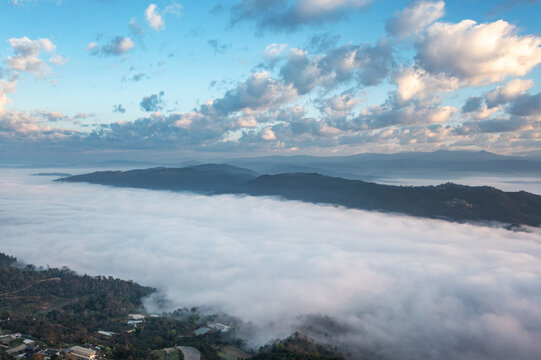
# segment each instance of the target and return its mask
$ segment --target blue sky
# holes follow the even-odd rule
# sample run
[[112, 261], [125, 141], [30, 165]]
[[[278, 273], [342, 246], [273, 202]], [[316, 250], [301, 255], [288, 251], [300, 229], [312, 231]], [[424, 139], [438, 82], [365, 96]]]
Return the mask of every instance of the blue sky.
[[365, 152], [431, 151], [438, 149], [491, 150], [502, 154], [538, 150], [541, 138], [541, 68], [541, 25], [537, 18], [541, 11], [541, 1], [450, 1], [314, 0], [157, 1], [121, 0], [6, 0], [0, 1], [0, 152], [13, 157], [48, 153], [52, 158], [69, 152], [138, 154], [168, 153], [172, 156], [191, 154], [347, 154]]

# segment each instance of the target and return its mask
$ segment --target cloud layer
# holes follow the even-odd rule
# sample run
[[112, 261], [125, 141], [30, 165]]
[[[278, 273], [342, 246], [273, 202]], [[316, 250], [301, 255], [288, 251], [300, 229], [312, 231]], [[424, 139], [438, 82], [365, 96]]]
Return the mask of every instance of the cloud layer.
[[[515, 233], [500, 229], [411, 218], [262, 198], [212, 197], [164, 192], [111, 188], [91, 185], [50, 183], [47, 178], [27, 176], [28, 171], [2, 170], [0, 189], [0, 228], [1, 250], [38, 265], [69, 266], [81, 272], [119, 276], [159, 288], [172, 306], [202, 306], [220, 310], [253, 323], [260, 331], [254, 331], [252, 340], [260, 343], [301, 327], [356, 354], [368, 350], [384, 359], [534, 359], [541, 351], [538, 340], [541, 333], [541, 231]], [[333, 320], [327, 321], [317, 315], [327, 315]]]
[[[87, 43], [86, 54], [99, 56], [87, 60], [104, 62], [99, 67], [124, 69], [118, 93], [130, 98], [114, 99], [104, 106], [106, 114], [90, 108], [76, 112], [98, 112], [92, 123], [83, 124], [60, 122], [53, 128], [41, 114], [58, 112], [58, 108], [18, 110], [11, 100], [23, 73], [33, 74], [36, 79], [53, 83], [63, 80], [51, 78], [56, 67], [67, 63], [70, 57], [55, 54], [56, 45], [46, 38], [11, 38], [9, 52], [0, 62], [0, 138], [15, 157], [25, 147], [27, 158], [34, 159], [34, 154], [44, 154], [44, 148], [58, 147], [60, 154], [93, 150], [97, 153], [105, 151], [153, 149], [182, 152], [254, 154], [283, 153], [307, 153], [318, 154], [341, 153], [452, 150], [485, 150], [508, 154], [539, 150], [541, 142], [541, 110], [537, 68], [541, 62], [541, 37], [530, 27], [527, 34], [522, 26], [502, 19], [482, 22], [469, 19], [467, 13], [446, 18], [444, 1], [425, 0], [413, 1], [401, 9], [386, 8], [380, 23], [386, 25], [379, 37], [357, 36], [367, 29], [359, 21], [359, 33], [344, 30], [357, 25], [347, 21], [347, 17], [363, 18], [361, 13], [383, 5], [366, 0], [237, 0], [231, 5], [216, 5], [212, 11], [213, 27], [221, 22], [249, 22], [265, 33], [249, 41], [215, 32], [198, 42], [206, 45], [194, 53], [214, 63], [211, 67], [204, 61], [196, 61], [187, 67], [179, 65], [191, 56], [189, 51], [165, 51], [172, 45], [157, 39], [171, 37], [171, 29], [165, 27], [166, 15], [180, 15], [181, 5], [175, 2], [135, 6], [138, 12], [128, 16], [129, 36], [98, 34], [95, 42]], [[209, 68], [233, 79], [207, 79], [211, 85], [203, 96], [194, 89], [190, 102], [180, 98], [178, 85], [188, 92], [189, 83], [174, 81], [164, 72], [178, 75], [178, 71], [210, 73]], [[138, 65], [159, 42], [159, 49], [152, 54], [168, 57], [146, 65]], [[227, 61], [228, 56], [239, 63], [230, 71], [214, 61]], [[241, 26], [230, 28], [232, 34], [247, 33]], [[167, 89], [167, 104], [161, 102], [160, 89]], [[161, 33], [145, 32], [142, 14], [150, 28]], [[143, 91], [141, 80], [156, 84]], [[300, 31], [293, 37], [281, 31]], [[131, 110], [127, 115], [121, 110], [129, 105]], [[252, 53], [246, 60], [239, 53]], [[332, 27], [328, 22], [344, 22]], [[245, 70], [237, 69], [246, 62]]]

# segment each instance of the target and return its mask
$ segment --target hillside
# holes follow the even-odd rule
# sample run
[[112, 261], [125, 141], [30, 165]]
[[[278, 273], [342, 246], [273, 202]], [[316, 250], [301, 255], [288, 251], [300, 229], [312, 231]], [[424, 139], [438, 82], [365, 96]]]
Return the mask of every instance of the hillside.
[[207, 164], [183, 168], [155, 168], [143, 170], [97, 172], [58, 179], [67, 182], [81, 182], [117, 186], [179, 191], [186, 191], [210, 194], [244, 194], [256, 196], [278, 196], [286, 199], [338, 205], [350, 208], [398, 213], [416, 216], [449, 220], [453, 221], [498, 222], [515, 226], [520, 225], [541, 226], [541, 196], [525, 192], [505, 192], [488, 186], [474, 187], [449, 183], [436, 186], [423, 186], [419, 187], [383, 185], [369, 182], [332, 177], [314, 173], [300, 173], [257, 176], [255, 172], [250, 170], [226, 165]]
[[140, 170], [120, 171], [103, 171], [63, 178], [57, 181], [72, 182], [85, 182], [97, 184], [116, 186], [164, 190], [183, 191], [189, 191], [205, 193], [210, 193], [230, 191], [246, 181], [256, 178], [258, 174], [251, 170], [223, 164], [205, 164], [180, 168], [166, 168], [160, 167]]
[[[281, 341], [276, 341], [262, 348], [258, 352], [254, 349], [245, 349], [253, 354], [248, 354], [234, 346], [243, 346], [243, 340], [237, 337], [234, 326], [241, 322], [225, 315], [220, 315], [233, 327], [232, 331], [222, 332], [215, 329], [203, 335], [197, 335], [195, 330], [216, 321], [217, 315], [200, 313], [197, 308], [182, 308], [170, 313], [151, 315], [146, 313], [141, 300], [157, 290], [136, 283], [107, 276], [97, 276], [79, 275], [67, 268], [38, 268], [33, 265], [24, 265], [15, 258], [0, 252], [0, 359], [74, 359], [68, 354], [70, 346], [79, 345], [96, 350], [98, 359], [111, 359], [115, 360], [138, 359], [157, 360], [162, 359], [183, 359], [178, 351], [170, 351], [180, 345], [194, 347], [204, 360], [229, 360], [234, 359], [228, 353], [243, 354], [245, 360], [257, 352], [255, 359], [314, 359], [343, 360], [335, 347], [318, 344], [297, 333]], [[138, 315], [138, 320], [131, 324], [129, 320]]]
[[495, 221], [508, 224], [538, 226], [541, 224], [541, 196], [523, 192], [505, 192], [488, 186], [474, 187], [449, 183], [436, 186], [420, 186], [422, 187], [384, 185], [356, 180], [350, 180], [315, 174], [295, 173], [297, 174], [264, 175], [244, 184], [243, 193], [256, 196], [267, 195], [281, 196], [287, 199], [339, 205], [351, 208], [399, 213], [404, 213], [409, 215], [458, 221]]

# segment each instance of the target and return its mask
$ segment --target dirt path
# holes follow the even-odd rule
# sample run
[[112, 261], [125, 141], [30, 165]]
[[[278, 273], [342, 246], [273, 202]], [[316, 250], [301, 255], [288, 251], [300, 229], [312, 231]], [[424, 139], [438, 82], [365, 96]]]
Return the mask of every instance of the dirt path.
[[60, 278], [47, 278], [49, 279], [44, 279], [36, 282], [25, 287], [17, 290], [5, 293], [0, 294], [0, 298], [4, 297], [8, 297], [28, 289], [40, 283], [50, 281], [60, 281]]

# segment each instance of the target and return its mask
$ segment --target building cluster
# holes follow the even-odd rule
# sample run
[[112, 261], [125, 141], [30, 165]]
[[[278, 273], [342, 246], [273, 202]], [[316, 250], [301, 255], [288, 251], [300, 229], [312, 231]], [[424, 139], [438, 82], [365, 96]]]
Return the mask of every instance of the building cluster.
[[[73, 346], [69, 348], [59, 349], [54, 349], [48, 347], [38, 340], [32, 339], [30, 335], [18, 333], [0, 335], [0, 348], [5, 351], [6, 354], [16, 359], [30, 359], [36, 354], [40, 354], [43, 359], [47, 360], [55, 357], [64, 357], [69, 354], [73, 358], [91, 360], [97, 360], [98, 358], [99, 348], [88, 344], [85, 347], [81, 346]], [[106, 333], [113, 335], [115, 333], [102, 331]]]
[[[76, 345], [66, 348], [53, 349], [48, 347], [44, 342], [36, 339], [32, 339], [30, 335], [18, 333], [11, 333], [3, 334], [0, 330], [0, 350], [2, 350], [10, 356], [17, 359], [30, 359], [36, 354], [40, 354], [42, 358], [47, 360], [58, 357], [62, 358], [91, 360], [106, 359], [104, 352], [101, 347], [88, 344], [82, 346]], [[231, 330], [229, 326], [216, 322], [208, 323], [203, 327], [197, 329], [193, 332], [193, 336], [199, 336], [214, 332], [227, 332]], [[125, 332], [130, 333], [137, 330], [137, 325], [144, 323], [147, 315], [139, 314], [129, 314], [126, 323], [131, 327]], [[105, 330], [100, 330], [95, 333], [97, 338], [104, 340], [120, 335], [119, 333]], [[160, 317], [157, 315], [148, 315], [148, 317]]]

